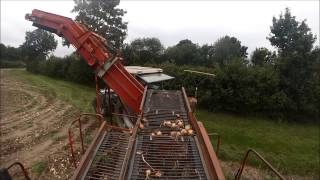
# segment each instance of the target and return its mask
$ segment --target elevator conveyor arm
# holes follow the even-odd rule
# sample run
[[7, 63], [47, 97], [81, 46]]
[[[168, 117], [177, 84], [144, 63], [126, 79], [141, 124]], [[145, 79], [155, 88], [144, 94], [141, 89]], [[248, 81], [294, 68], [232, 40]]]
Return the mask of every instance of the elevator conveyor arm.
[[72, 19], [62, 16], [34, 9], [31, 14], [26, 14], [25, 18], [28, 20], [33, 22], [33, 26], [52, 32], [67, 39], [77, 50], [82, 55], [89, 65], [93, 67], [97, 75], [104, 80], [107, 85], [114, 90], [116, 94], [120, 97], [121, 101], [134, 111], [136, 113], [140, 112], [139, 108], [141, 103], [144, 90], [144, 87], [130, 74], [126, 70], [121, 62], [121, 57], [117, 56], [104, 38], [89, 30], [83, 25], [76, 23]]

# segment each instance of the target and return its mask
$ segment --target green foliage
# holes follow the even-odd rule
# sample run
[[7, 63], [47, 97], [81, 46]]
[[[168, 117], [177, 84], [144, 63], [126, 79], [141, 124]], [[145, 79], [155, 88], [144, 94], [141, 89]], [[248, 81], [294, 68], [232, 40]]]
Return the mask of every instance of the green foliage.
[[106, 0], [108, 1], [102, 0], [75, 0], [75, 6], [72, 12], [77, 12], [76, 21], [86, 25], [90, 30], [95, 32], [103, 37], [109, 41], [114, 47], [119, 48], [122, 44], [126, 36], [127, 26], [127, 22], [123, 22], [122, 18], [126, 12], [122, 9], [116, 7], [120, 4], [120, 0]]
[[213, 56], [214, 62], [222, 66], [229, 64], [233, 59], [238, 58], [243, 58], [247, 56], [247, 48], [246, 46], [242, 46], [240, 41], [236, 38], [234, 37], [224, 36], [214, 43], [213, 48]]
[[5, 46], [4, 44], [0, 43], [0, 68], [10, 68], [25, 67], [25, 62], [22, 61], [21, 54], [21, 50], [22, 49], [9, 46]]
[[274, 61], [276, 57], [276, 55], [275, 53], [268, 50], [267, 48], [262, 47], [260, 48], [256, 48], [254, 52], [252, 53], [251, 60], [252, 64], [255, 65], [261, 66], [269, 64], [274, 64]]
[[194, 64], [192, 65], [199, 64], [197, 65], [201, 64], [200, 59], [199, 45], [193, 43], [191, 40], [185, 39], [186, 40], [181, 40], [177, 45], [168, 48], [166, 53], [169, 61], [178, 65], [189, 64]]
[[126, 62], [126, 64], [134, 64], [155, 63], [161, 63], [161, 59], [164, 53], [164, 48], [159, 39], [155, 38], [138, 38], [133, 41], [129, 44], [125, 44], [123, 51], [124, 57], [126, 57], [125, 60], [130, 60], [130, 62]]
[[54, 56], [50, 56], [47, 60], [37, 60], [31, 61], [32, 69], [31, 73], [32, 72], [38, 73], [44, 75], [55, 78], [67, 79], [67, 80], [87, 85], [93, 85], [94, 83], [94, 73], [92, 69], [86, 62], [83, 58], [78, 55], [74, 54], [71, 54], [71, 55], [60, 58]]
[[24, 62], [25, 60], [27, 65], [27, 70], [36, 73], [40, 73], [40, 68], [39, 66], [41, 61], [43, 61], [49, 53], [55, 50], [57, 46], [57, 42], [54, 38], [53, 34], [41, 29], [37, 29], [33, 31], [28, 31], [26, 32], [25, 41], [20, 47], [21, 49], [21, 53], [24, 58]]
[[70, 57], [66, 57], [69, 59], [70, 64], [66, 72], [65, 71], [66, 79], [71, 81], [80, 83], [88, 85], [93, 85], [94, 83], [94, 73], [92, 69], [83, 58], [75, 55], [74, 55]]
[[[272, 67], [267, 66], [263, 67], [247, 66], [242, 59], [234, 59], [231, 64], [222, 69], [218, 67], [211, 68], [188, 66], [177, 66], [173, 64], [149, 65], [159, 67], [163, 69], [165, 73], [175, 77], [175, 79], [164, 83], [164, 88], [169, 89], [180, 89], [182, 85], [186, 88], [188, 95], [194, 96], [195, 92], [195, 87], [198, 87], [198, 93], [199, 105], [205, 109], [217, 111], [228, 111], [240, 113], [264, 113], [270, 115], [271, 117], [279, 115], [285, 108], [288, 103], [286, 95], [282, 93], [279, 87], [279, 77]], [[216, 75], [215, 77], [188, 73], [183, 70], [190, 69], [205, 72], [212, 73]]]
[[18, 68], [25, 67], [25, 63], [22, 61], [16, 61], [10, 60], [0, 59], [0, 68]]
[[272, 25], [270, 28], [271, 32], [268, 38], [270, 42], [273, 46], [277, 47], [281, 56], [286, 56], [290, 54], [299, 54], [303, 55], [310, 52], [316, 39], [316, 37], [311, 33], [310, 29], [306, 23], [306, 19], [299, 23], [296, 19], [296, 17], [291, 15], [289, 8], [285, 8], [285, 14], [280, 14], [278, 19], [273, 16]]
[[25, 41], [21, 46], [22, 51], [23, 55], [27, 57], [27, 59], [32, 59], [36, 57], [40, 57], [42, 58], [46, 56], [51, 52], [55, 50], [57, 46], [57, 42], [54, 38], [53, 34], [41, 29], [37, 29], [33, 31], [28, 31], [26, 32]]
[[297, 21], [295, 16], [292, 16], [290, 10], [286, 7], [285, 14], [280, 14], [279, 19], [273, 17], [273, 24], [270, 28], [271, 32], [268, 38], [273, 46], [277, 47], [280, 56], [275, 60], [275, 66], [280, 78], [280, 82], [279, 86], [282, 90], [282, 94], [286, 95], [286, 101], [288, 101], [285, 111], [296, 114], [295, 116], [299, 115], [308, 116], [319, 118], [319, 63], [319, 48], [312, 49], [314, 41], [315, 43], [316, 37], [311, 32], [305, 20], [301, 22]]
[[0, 59], [12, 60], [13, 61], [22, 60], [20, 59], [21, 49], [19, 48], [12, 47], [10, 46], [5, 46], [4, 44], [0, 43]]
[[293, 55], [285, 57], [282, 57], [277, 60], [276, 68], [279, 74], [281, 80], [279, 86], [287, 96], [290, 103], [286, 110], [286, 111], [293, 112], [297, 115], [307, 115], [315, 117], [319, 117], [320, 102], [319, 89], [319, 54], [317, 56], [316, 53], [313, 55], [309, 55], [305, 56], [299, 55]]

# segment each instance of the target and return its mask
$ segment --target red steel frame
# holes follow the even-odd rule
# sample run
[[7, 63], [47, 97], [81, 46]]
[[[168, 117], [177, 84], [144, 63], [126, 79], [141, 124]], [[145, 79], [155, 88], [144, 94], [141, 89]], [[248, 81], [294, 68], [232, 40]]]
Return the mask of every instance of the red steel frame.
[[71, 19], [63, 16], [49, 13], [35, 9], [31, 14], [27, 14], [25, 18], [28, 20], [33, 22], [33, 26], [53, 32], [60, 36], [64, 36], [77, 50], [82, 55], [89, 65], [93, 67], [96, 71], [97, 75], [99, 75], [109, 87], [113, 89], [118, 96], [119, 96], [123, 103], [127, 104], [135, 113], [139, 113], [140, 111], [139, 107], [141, 103], [144, 90], [144, 88], [141, 83], [136, 80], [131, 74], [127, 72], [121, 62], [122, 58], [112, 54], [110, 49], [107, 44], [106, 40], [102, 37], [90, 31], [84, 26], [75, 22]]
[[182, 86], [182, 91], [183, 95], [187, 108], [188, 112], [188, 116], [190, 119], [190, 123], [197, 135], [200, 143], [200, 147], [205, 157], [205, 162], [209, 171], [209, 176], [219, 180], [223, 180], [225, 179], [220, 163], [216, 154], [212, 146], [211, 141], [206, 130], [205, 129], [204, 125], [195, 118], [193, 114], [188, 100], [187, 95], [184, 88]]

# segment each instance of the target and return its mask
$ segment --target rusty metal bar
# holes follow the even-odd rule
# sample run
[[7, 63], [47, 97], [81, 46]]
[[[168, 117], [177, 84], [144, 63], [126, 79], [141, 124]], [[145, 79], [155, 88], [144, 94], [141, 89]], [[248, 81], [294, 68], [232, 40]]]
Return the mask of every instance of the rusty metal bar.
[[208, 172], [209, 172], [211, 177], [214, 177], [219, 180], [224, 180], [225, 178], [220, 164], [216, 154], [214, 150], [213, 149], [210, 139], [202, 123], [197, 121], [197, 120], [192, 113], [186, 93], [184, 88], [182, 87], [183, 96], [188, 110], [188, 114], [190, 121], [191, 126], [192, 126], [196, 133], [200, 142], [201, 150], [204, 154], [204, 156], [209, 158], [205, 159], [208, 169], [209, 168]]
[[99, 76], [95, 75], [96, 90], [96, 110], [97, 114], [101, 114], [101, 108], [100, 104], [101, 106], [101, 101], [100, 97], [99, 93], [100, 94], [98, 77]]
[[82, 113], [81, 115], [80, 113], [80, 118], [84, 116], [91, 116], [96, 117], [96, 120], [97, 118], [100, 122], [100, 126], [103, 122], [104, 118], [101, 114], [87, 113]]
[[[214, 150], [211, 143], [209, 136], [208, 136], [206, 131], [205, 128], [201, 122], [197, 122], [197, 127], [199, 131], [198, 134], [200, 143], [202, 144], [202, 150], [208, 158], [206, 163], [209, 168], [210, 166], [209, 173], [214, 173], [214, 174], [218, 180], [223, 180], [225, 179], [220, 163]], [[194, 116], [191, 117], [196, 121], [196, 120]]]
[[216, 133], [209, 133], [208, 135], [209, 137], [213, 136], [217, 137], [216, 153], [217, 155], [218, 156], [219, 151], [221, 142], [221, 138], [220, 134]]
[[192, 112], [188, 99], [186, 92], [184, 87], [182, 87], [182, 91], [184, 99], [185, 100], [188, 112]]
[[127, 128], [123, 128], [116, 126], [114, 126], [106, 124], [105, 126], [108, 128], [120, 131], [129, 131], [131, 130]]
[[69, 128], [68, 129], [68, 135], [69, 145], [71, 153], [73, 164], [76, 169], [77, 166], [76, 165], [75, 154], [74, 156], [73, 142], [71, 129], [71, 125], [76, 121], [80, 121], [79, 120], [78, 118], [77, 120], [73, 121]]
[[25, 179], [30, 180], [32, 179], [28, 176], [28, 173], [24, 167], [22, 163], [18, 162], [14, 162], [14, 163], [10, 165], [7, 169], [8, 170], [14, 166], [18, 165], [21, 169], [25, 177]]
[[84, 172], [86, 168], [87, 167], [89, 162], [92, 160], [94, 152], [99, 145], [99, 144], [103, 138], [106, 131], [106, 122], [104, 121], [101, 125], [91, 144], [88, 148], [88, 149], [83, 156], [83, 157], [80, 162], [79, 166], [76, 170], [74, 174], [71, 179], [73, 180], [77, 180], [81, 178], [84, 174]]
[[246, 164], [248, 158], [251, 152], [259, 158], [262, 162], [266, 164], [269, 169], [278, 176], [281, 180], [285, 180], [284, 176], [279, 173], [270, 163], [261, 156], [258, 152], [253, 149], [249, 149], [246, 153], [246, 154], [238, 171], [235, 177], [235, 180], [240, 180], [243, 170]]
[[113, 125], [112, 113], [113, 111], [111, 103], [111, 97], [110, 92], [111, 94], [110, 88], [111, 87], [107, 86], [108, 98], [109, 108], [110, 120], [110, 124]]
[[141, 112], [142, 112], [145, 100], [147, 93], [148, 87], [147, 84], [144, 88], [144, 91], [141, 103], [139, 109], [141, 114]]
[[128, 169], [125, 167], [128, 167], [129, 161], [130, 158], [133, 157], [134, 149], [134, 147], [138, 131], [139, 125], [141, 121], [143, 115], [142, 111], [143, 112], [144, 105], [147, 93], [147, 86], [145, 86], [145, 87], [142, 99], [139, 110], [140, 110], [140, 115], [139, 115], [136, 123], [132, 131], [131, 137], [130, 137], [128, 146], [127, 153], [124, 160], [119, 179], [125, 179], [126, 173], [127, 175]]
[[82, 150], [82, 154], [84, 154], [85, 150], [84, 149], [83, 136], [82, 130], [81, 126], [82, 128], [81, 120], [79, 117], [79, 129], [81, 144]]
[[77, 167], [74, 153], [73, 142], [72, 130], [71, 129], [74, 123], [78, 122], [79, 128], [79, 132], [81, 143], [82, 150], [82, 154], [86, 153], [85, 152], [83, 141], [83, 135], [81, 125], [81, 118], [84, 116], [93, 116], [97, 118], [99, 121], [101, 125], [103, 121], [103, 116], [101, 114], [83, 113], [75, 120], [71, 122], [69, 127], [68, 130], [68, 135], [69, 145], [71, 153], [73, 164], [75, 168]]

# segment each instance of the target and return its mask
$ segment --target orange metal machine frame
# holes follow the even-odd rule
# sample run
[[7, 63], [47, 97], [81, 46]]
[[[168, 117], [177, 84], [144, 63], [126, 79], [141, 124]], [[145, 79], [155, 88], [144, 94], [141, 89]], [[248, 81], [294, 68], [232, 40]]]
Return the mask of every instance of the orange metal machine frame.
[[102, 37], [93, 32], [89, 31], [85, 26], [75, 23], [72, 19], [54, 14], [34, 9], [32, 13], [25, 16], [26, 20], [33, 21], [33, 26], [50, 31], [66, 38], [77, 50], [84, 58], [90, 66], [91, 66], [95, 69], [97, 76], [104, 80], [104, 82], [118, 94], [122, 102], [124, 103], [136, 113], [140, 112], [139, 106], [140, 106], [144, 90], [144, 88], [132, 75], [127, 72], [121, 62], [122, 58], [113, 53], [111, 47], [108, 45], [106, 40]]
[[[90, 66], [94, 68], [96, 75], [103, 79], [106, 84], [116, 92], [124, 104], [125, 104], [138, 115], [143, 115], [141, 105], [142, 105], [147, 91], [134, 77], [127, 72], [121, 62], [121, 58], [112, 52], [112, 48], [109, 46], [104, 38], [90, 31], [82, 25], [75, 23], [72, 19], [54, 14], [49, 13], [38, 10], [33, 10], [32, 13], [25, 16], [26, 19], [33, 22], [33, 26], [50, 31], [66, 38], [77, 50], [84, 58]], [[200, 144], [200, 151], [204, 153], [205, 158], [204, 160], [207, 167], [209, 169], [210, 179], [215, 179], [224, 180], [224, 176], [220, 164], [214, 151], [207, 133], [202, 123], [198, 122], [194, 116], [188, 103], [185, 91], [182, 89], [184, 100], [187, 105], [187, 112], [190, 119], [190, 123], [199, 138]], [[132, 134], [132, 141], [130, 138], [131, 150], [132, 148], [136, 137]], [[137, 131], [138, 124], [141, 119], [136, 122], [136, 124], [133, 132]]]

